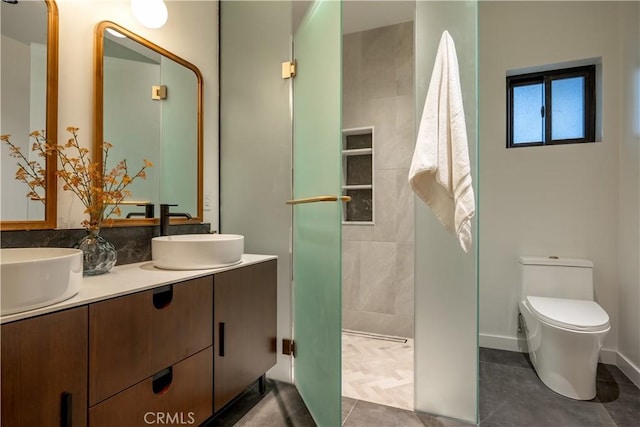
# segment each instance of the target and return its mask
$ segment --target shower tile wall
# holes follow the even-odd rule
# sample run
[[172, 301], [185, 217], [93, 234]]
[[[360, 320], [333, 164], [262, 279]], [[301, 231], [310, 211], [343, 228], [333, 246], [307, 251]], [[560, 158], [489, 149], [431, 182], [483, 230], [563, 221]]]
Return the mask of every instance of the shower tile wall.
[[343, 42], [343, 129], [374, 126], [374, 169], [375, 225], [343, 225], [343, 328], [388, 335], [413, 337], [413, 255], [414, 251], [413, 234], [414, 229], [413, 196], [407, 181], [408, 172], [413, 152], [413, 68], [413, 21], [345, 35]]

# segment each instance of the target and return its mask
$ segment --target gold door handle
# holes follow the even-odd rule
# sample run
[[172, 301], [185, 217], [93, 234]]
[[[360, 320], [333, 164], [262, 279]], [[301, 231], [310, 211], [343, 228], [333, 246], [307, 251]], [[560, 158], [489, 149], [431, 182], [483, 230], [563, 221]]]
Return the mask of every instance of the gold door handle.
[[351, 196], [316, 196], [314, 197], [305, 198], [289, 200], [285, 204], [292, 205], [303, 204], [307, 203], [326, 202], [338, 201], [339, 200], [343, 202], [351, 202]]

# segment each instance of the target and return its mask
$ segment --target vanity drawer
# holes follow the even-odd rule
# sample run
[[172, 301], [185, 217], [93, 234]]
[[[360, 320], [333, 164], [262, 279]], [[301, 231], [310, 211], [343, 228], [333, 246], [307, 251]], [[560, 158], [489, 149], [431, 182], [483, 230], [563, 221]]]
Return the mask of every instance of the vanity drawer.
[[126, 426], [131, 427], [157, 424], [178, 425], [199, 425], [212, 415], [212, 348], [210, 347], [152, 376], [91, 408], [89, 412], [89, 426], [96, 427]]
[[213, 335], [212, 329], [213, 307], [213, 275], [177, 284], [173, 286], [161, 288], [153, 291], [153, 308], [151, 312], [151, 371], [156, 372], [212, 345]]
[[89, 405], [92, 406], [193, 354], [212, 345], [212, 320], [213, 276], [209, 276], [89, 305]]

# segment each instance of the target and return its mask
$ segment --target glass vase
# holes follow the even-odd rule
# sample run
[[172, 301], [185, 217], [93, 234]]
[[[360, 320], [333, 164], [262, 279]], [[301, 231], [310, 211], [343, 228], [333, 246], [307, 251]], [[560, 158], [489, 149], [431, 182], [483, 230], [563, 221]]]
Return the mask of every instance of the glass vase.
[[83, 251], [83, 276], [92, 276], [107, 273], [115, 265], [117, 257], [117, 252], [115, 246], [110, 242], [99, 235], [100, 229], [89, 229], [87, 235], [78, 242], [74, 247]]

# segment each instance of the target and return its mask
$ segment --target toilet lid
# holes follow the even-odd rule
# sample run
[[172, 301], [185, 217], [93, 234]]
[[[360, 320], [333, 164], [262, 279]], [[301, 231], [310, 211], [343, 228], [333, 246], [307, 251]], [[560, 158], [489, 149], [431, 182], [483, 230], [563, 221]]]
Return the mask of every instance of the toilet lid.
[[579, 331], [590, 332], [600, 331], [608, 329], [609, 325], [609, 315], [595, 301], [554, 298], [533, 296], [528, 296], [527, 299], [529, 305], [536, 314], [543, 320], [550, 324], [567, 329]]

